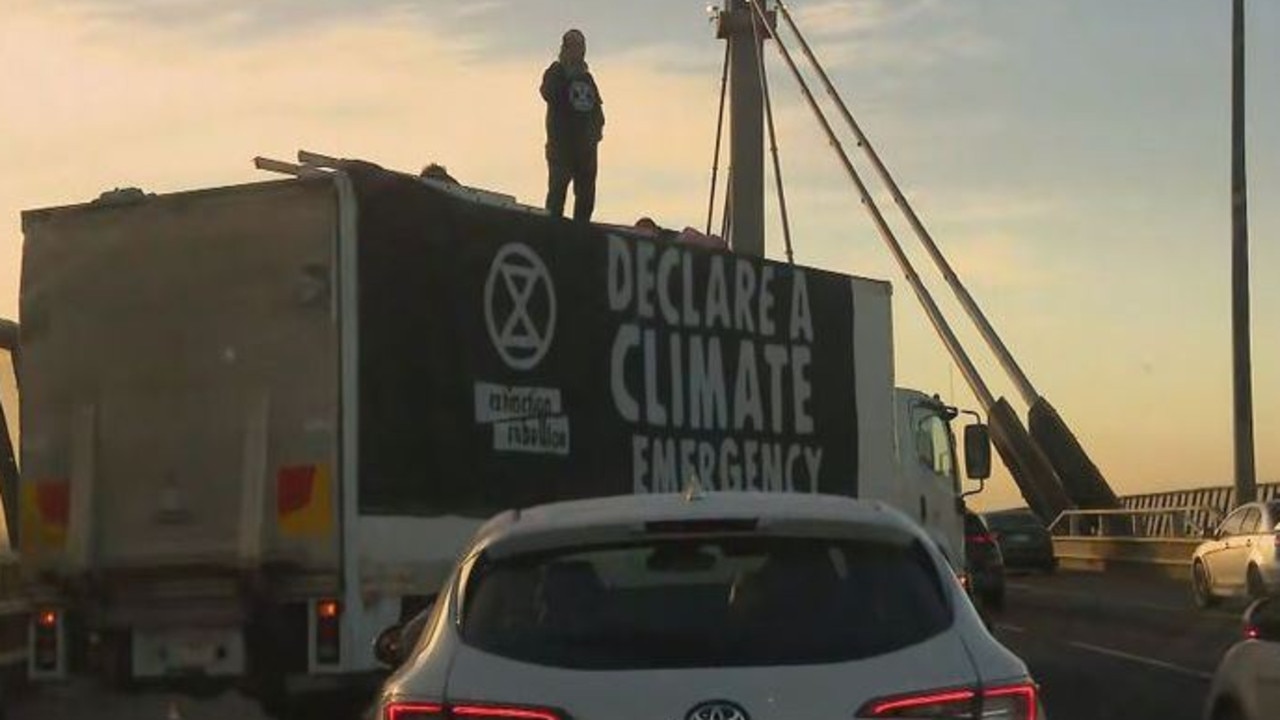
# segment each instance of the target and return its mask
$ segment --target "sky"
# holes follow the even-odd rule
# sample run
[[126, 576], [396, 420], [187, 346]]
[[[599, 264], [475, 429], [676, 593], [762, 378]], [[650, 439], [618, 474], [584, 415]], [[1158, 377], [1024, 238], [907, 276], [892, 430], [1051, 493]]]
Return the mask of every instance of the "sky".
[[[1229, 161], [1230, 1], [1218, 0], [791, 0], [790, 7], [858, 119], [942, 248], [1043, 396], [1061, 412], [1118, 492], [1123, 494], [1227, 483], [1232, 476]], [[584, 29], [608, 117], [602, 156], [597, 219], [629, 223], [646, 214], [673, 228], [705, 222], [722, 52], [702, 1], [676, 0], [0, 0], [0, 316], [16, 317], [23, 209], [82, 202], [116, 186], [163, 192], [265, 179], [250, 163], [256, 154], [289, 160], [301, 148], [412, 171], [435, 160], [466, 184], [503, 191], [538, 205], [544, 192], [542, 106], [535, 87], [565, 28]], [[894, 282], [897, 380], [967, 407], [977, 407], [871, 225], [787, 70], [771, 50], [769, 65], [797, 262]], [[1270, 70], [1280, 65], [1280, 3], [1253, 0], [1248, 7], [1248, 116], [1255, 420], [1260, 480], [1280, 481], [1280, 232], [1280, 91]], [[900, 237], [994, 391], [1026, 410], [904, 224], [893, 218]], [[1019, 504], [1016, 488], [1001, 470], [976, 502], [985, 509]], [[782, 257], [780, 222], [770, 203], [768, 253]]]

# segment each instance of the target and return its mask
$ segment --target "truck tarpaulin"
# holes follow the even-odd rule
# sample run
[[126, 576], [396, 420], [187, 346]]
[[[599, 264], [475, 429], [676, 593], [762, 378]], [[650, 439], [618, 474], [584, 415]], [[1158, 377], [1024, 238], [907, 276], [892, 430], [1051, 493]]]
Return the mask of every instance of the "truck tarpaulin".
[[414, 180], [368, 168], [350, 168], [358, 204], [360, 504], [363, 513], [484, 514], [500, 508], [606, 494], [680, 491], [692, 476], [706, 489], [817, 492], [858, 494], [858, 429], [853, 342], [855, 311], [850, 277], [639, 237], [520, 210], [479, 206]]

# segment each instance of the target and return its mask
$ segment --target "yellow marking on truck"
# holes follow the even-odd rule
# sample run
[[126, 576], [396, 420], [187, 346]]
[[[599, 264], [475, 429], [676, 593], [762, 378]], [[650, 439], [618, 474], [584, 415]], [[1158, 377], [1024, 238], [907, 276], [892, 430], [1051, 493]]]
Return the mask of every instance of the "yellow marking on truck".
[[66, 497], [69, 488], [66, 481], [28, 483], [21, 487], [21, 499], [20, 548], [22, 552], [35, 553], [42, 551], [59, 550], [64, 547], [67, 535], [67, 522], [65, 505], [68, 501]]
[[300, 538], [325, 536], [332, 532], [333, 522], [333, 506], [330, 473], [326, 464], [281, 468], [277, 476], [277, 516], [280, 535], [287, 538]]

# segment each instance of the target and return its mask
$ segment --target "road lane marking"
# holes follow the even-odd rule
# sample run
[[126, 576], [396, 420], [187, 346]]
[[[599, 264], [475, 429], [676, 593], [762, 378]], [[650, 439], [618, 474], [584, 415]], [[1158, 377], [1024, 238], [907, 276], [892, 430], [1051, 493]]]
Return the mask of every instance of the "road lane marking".
[[1015, 625], [1007, 623], [998, 623], [994, 626], [999, 630], [1017, 633], [1025, 633], [1025, 628]]
[[1019, 583], [1008, 583], [1007, 587], [1024, 593], [1056, 596], [1076, 601], [1085, 601], [1100, 606], [1110, 605], [1169, 613], [1188, 614], [1192, 612], [1204, 617], [1230, 620], [1235, 621], [1239, 620], [1239, 614], [1224, 610], [1199, 609], [1190, 604], [1183, 606], [1171, 606], [1139, 600], [1112, 599], [1106, 602], [1098, 594], [1046, 588]]
[[1208, 681], [1212, 679], [1213, 674], [1196, 670], [1153, 658], [1077, 641], [1072, 641], [1067, 644], [1075, 648], [1154, 667], [1186, 676]]

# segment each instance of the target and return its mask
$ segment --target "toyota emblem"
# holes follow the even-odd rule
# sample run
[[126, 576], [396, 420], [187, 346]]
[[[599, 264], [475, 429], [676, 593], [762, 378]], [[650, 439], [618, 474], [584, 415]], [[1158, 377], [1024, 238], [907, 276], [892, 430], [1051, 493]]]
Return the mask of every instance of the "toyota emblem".
[[750, 720], [748, 715], [742, 707], [733, 702], [722, 700], [713, 700], [700, 703], [688, 712], [685, 720]]

